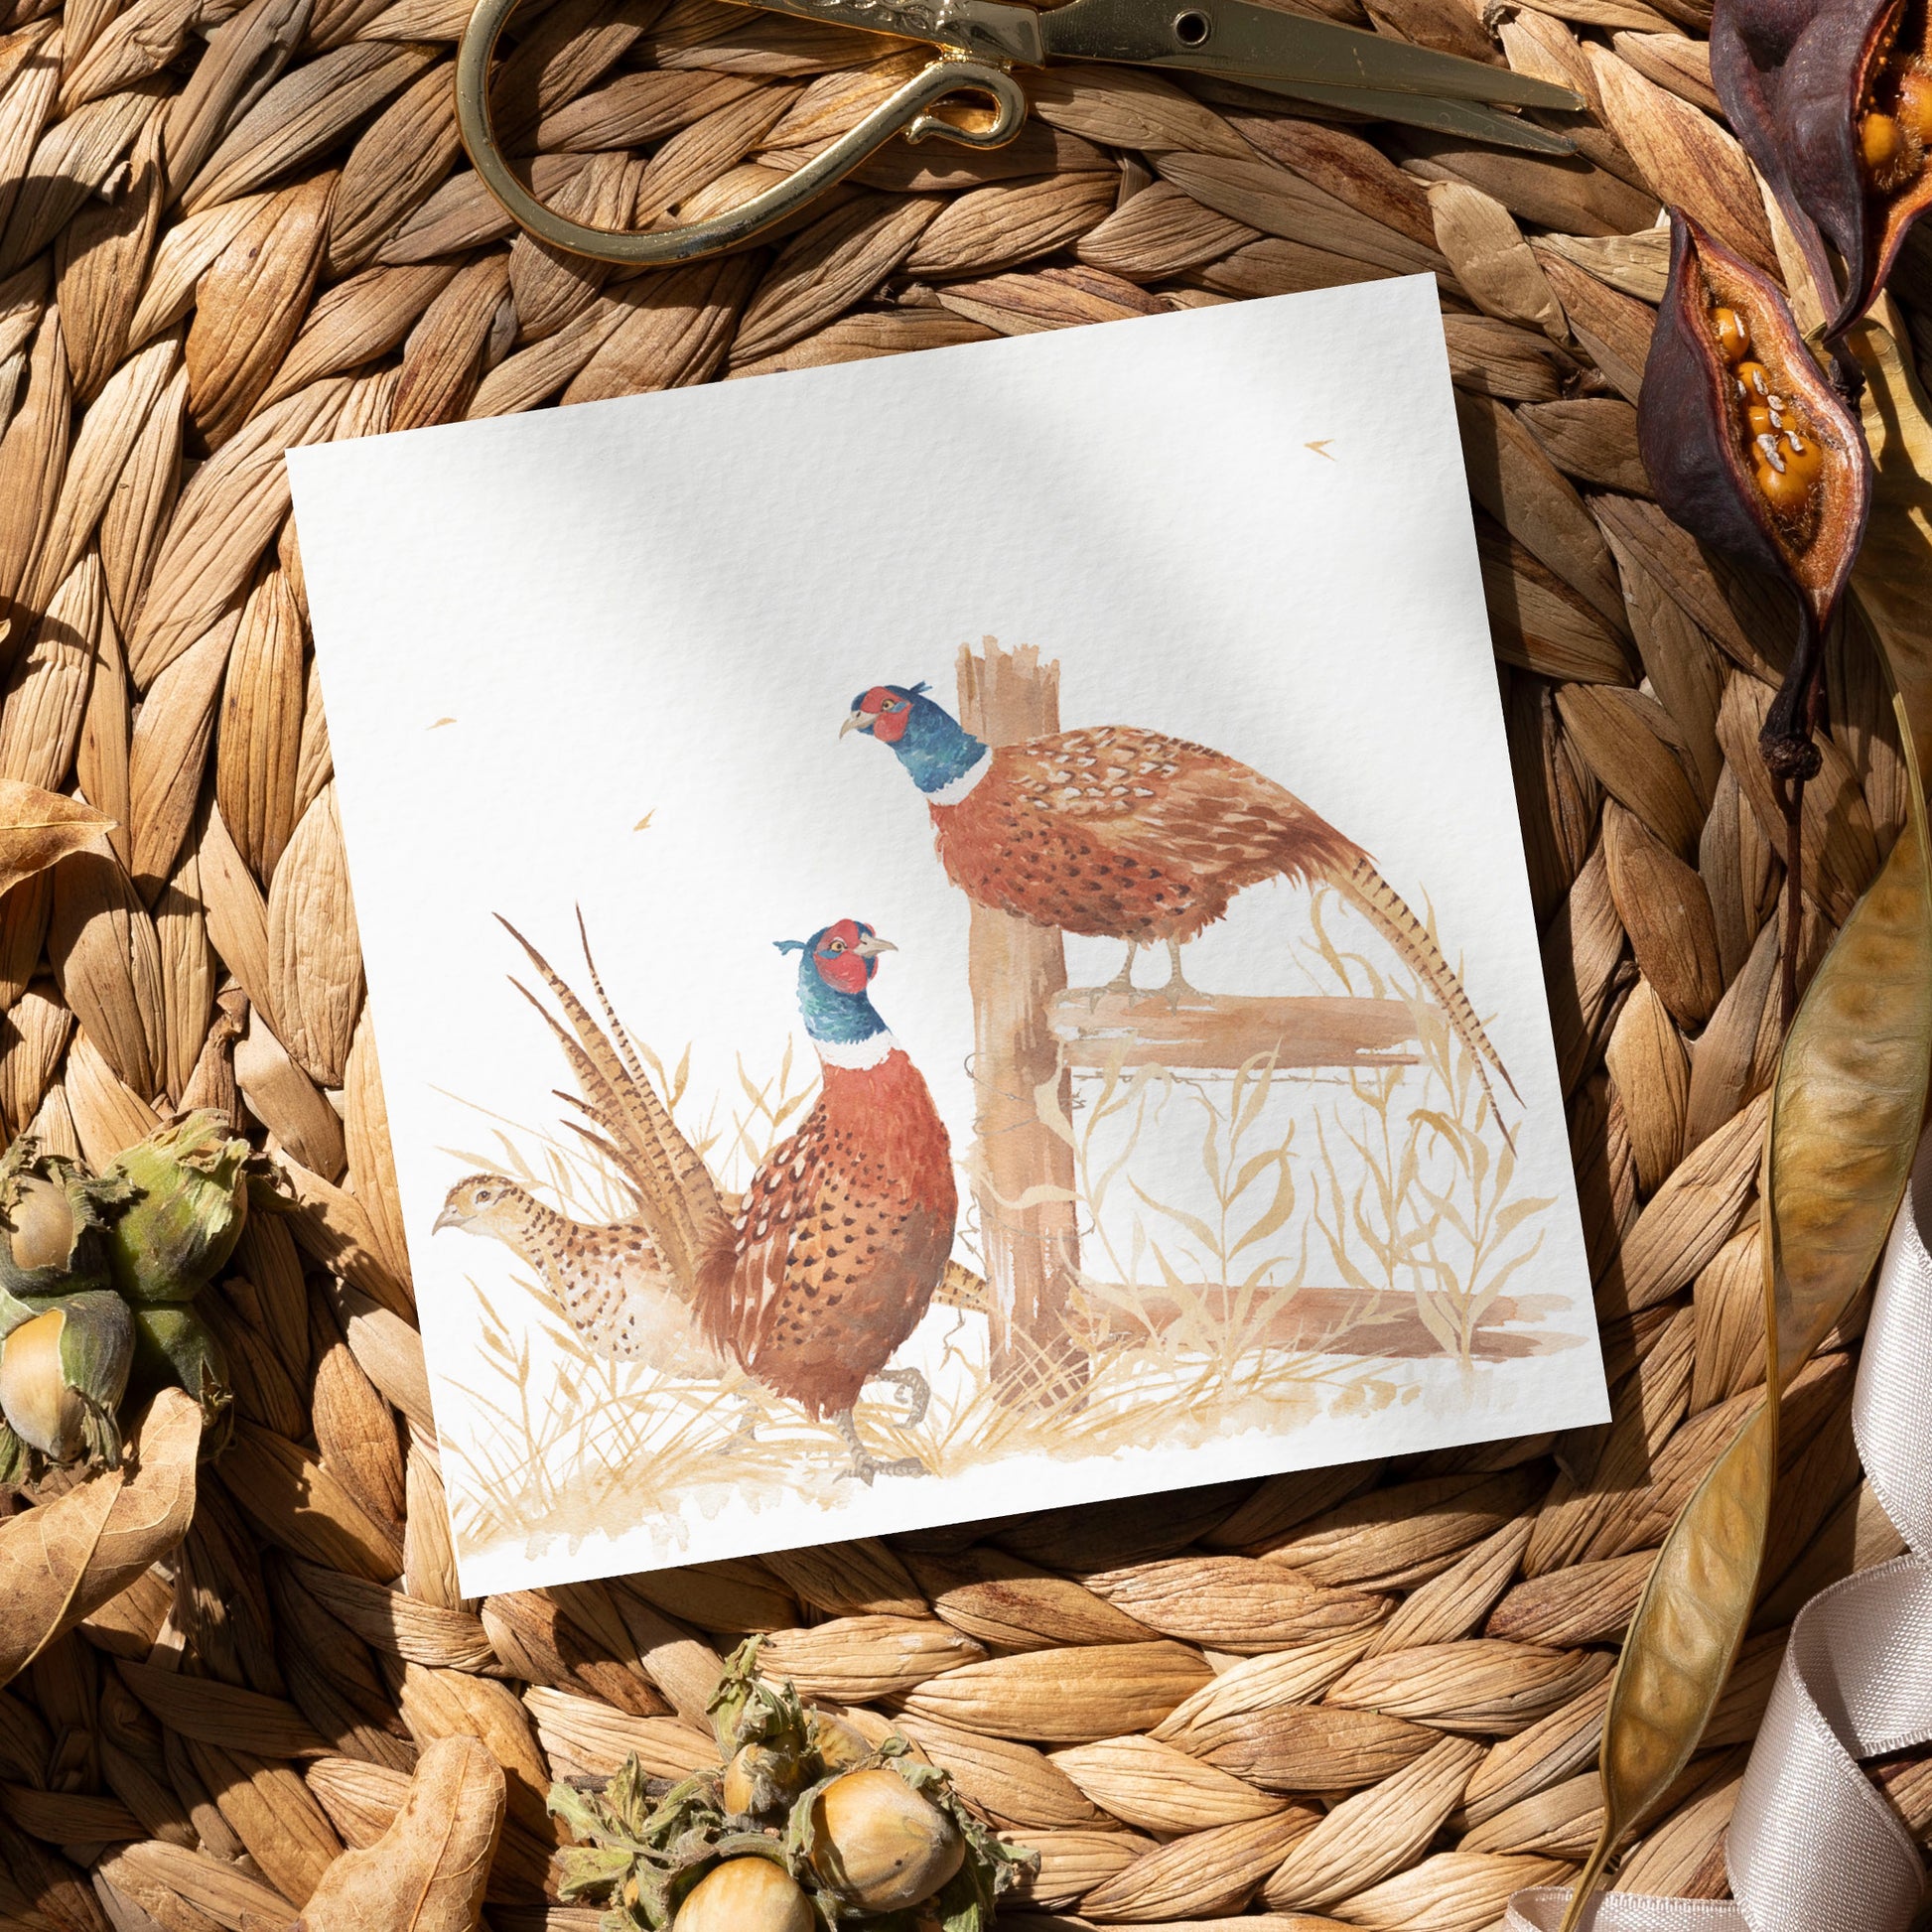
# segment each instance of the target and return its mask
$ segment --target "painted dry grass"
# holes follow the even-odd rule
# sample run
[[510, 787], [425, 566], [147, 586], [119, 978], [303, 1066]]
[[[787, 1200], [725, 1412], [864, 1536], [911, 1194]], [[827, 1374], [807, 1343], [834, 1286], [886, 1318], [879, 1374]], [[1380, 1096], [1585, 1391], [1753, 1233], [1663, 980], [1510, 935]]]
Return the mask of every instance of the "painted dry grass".
[[[1068, 1313], [1089, 1365], [1084, 1384], [1033, 1402], [1008, 1401], [988, 1373], [985, 1316], [963, 1308], [937, 1308], [929, 1320], [931, 1406], [915, 1428], [894, 1398], [863, 1403], [860, 1424], [874, 1454], [914, 1458], [943, 1478], [998, 1456], [1105, 1457], [1159, 1439], [1176, 1449], [1263, 1427], [1278, 1435], [1323, 1416], [1385, 1408], [1421, 1393], [1400, 1367], [1310, 1333], [1307, 1346], [1278, 1346], [1270, 1334], [1305, 1286], [1341, 1284], [1365, 1296], [1357, 1320], [1417, 1312], [1445, 1355], [1469, 1365], [1475, 1329], [1503, 1288], [1538, 1252], [1537, 1216], [1552, 1203], [1517, 1189], [1514, 1160], [1460, 1038], [1412, 978], [1386, 973], [1367, 952], [1343, 950], [1326, 896], [1316, 897], [1305, 962], [1315, 991], [1405, 999], [1416, 1017], [1415, 1062], [1311, 1076], [1259, 1057], [1227, 1076], [1181, 1075], [1160, 1066], [1112, 1067], [1076, 1080], [1073, 1114], [1051, 1123], [1073, 1146], [1085, 1269], [1082, 1305]], [[457, 1534], [472, 1549], [542, 1533], [576, 1539], [606, 1524], [675, 1516], [726, 1490], [758, 1507], [834, 1498], [848, 1459], [838, 1433], [737, 1375], [725, 1382], [680, 1380], [592, 1351], [538, 1281], [516, 1263], [502, 1277], [471, 1275], [481, 1330], [480, 1373], [464, 1387], [475, 1426], [447, 1443]], [[689, 1049], [673, 1063], [632, 1042], [680, 1123], [727, 1188], [741, 1187], [808, 1107], [814, 1087], [790, 1047], [764, 1080], [738, 1061], [735, 1087], [702, 1098], [691, 1090]], [[510, 1174], [582, 1221], [619, 1220], [634, 1210], [625, 1185], [595, 1148], [477, 1109], [488, 1132], [485, 1146], [446, 1150], [458, 1164]], [[1137, 1153], [1179, 1133], [1194, 1147], [1200, 1184], [1187, 1202], [1162, 1200], [1136, 1177]], [[968, 1189], [960, 1242], [970, 1256], [978, 1235]]]

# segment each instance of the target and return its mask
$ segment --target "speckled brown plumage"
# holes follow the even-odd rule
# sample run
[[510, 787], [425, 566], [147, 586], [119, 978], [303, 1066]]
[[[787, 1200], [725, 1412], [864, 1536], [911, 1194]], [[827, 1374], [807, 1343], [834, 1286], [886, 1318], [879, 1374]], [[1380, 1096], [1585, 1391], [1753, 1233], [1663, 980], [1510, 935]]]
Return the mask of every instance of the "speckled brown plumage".
[[717, 1345], [730, 1348], [759, 1380], [819, 1417], [844, 1411], [918, 1325], [950, 1252], [957, 1204], [947, 1139], [923, 1079], [897, 1045], [876, 1066], [853, 1069], [827, 1064], [820, 1096], [799, 1132], [777, 1148], [747, 1188], [729, 1243], [715, 1249], [699, 1275], [699, 1316]]
[[451, 1190], [437, 1226], [453, 1226], [502, 1241], [537, 1274], [590, 1351], [610, 1359], [643, 1361], [666, 1375], [716, 1376], [726, 1368], [724, 1355], [705, 1335], [656, 1243], [640, 1220], [596, 1223], [574, 1220], [538, 1200], [521, 1184], [496, 1173], [468, 1176]]
[[1099, 726], [1036, 738], [991, 752], [992, 768], [958, 805], [931, 805], [937, 849], [949, 875], [974, 898], [1038, 923], [1077, 933], [1147, 942], [1189, 939], [1224, 914], [1235, 893], [1278, 874], [1299, 881], [1345, 877], [1362, 854], [1358, 847], [1278, 785], [1206, 747], [1151, 731]]
[[1042, 925], [1140, 943], [1188, 940], [1224, 915], [1236, 893], [1271, 878], [1331, 886], [1368, 918], [1430, 989], [1469, 1047], [1486, 1085], [1485, 1063], [1510, 1080], [1460, 982], [1425, 926], [1357, 845], [1278, 783], [1221, 752], [1159, 732], [1105, 725], [1042, 736], [990, 751], [990, 766], [957, 803], [930, 802], [937, 852], [949, 876], [974, 899]]

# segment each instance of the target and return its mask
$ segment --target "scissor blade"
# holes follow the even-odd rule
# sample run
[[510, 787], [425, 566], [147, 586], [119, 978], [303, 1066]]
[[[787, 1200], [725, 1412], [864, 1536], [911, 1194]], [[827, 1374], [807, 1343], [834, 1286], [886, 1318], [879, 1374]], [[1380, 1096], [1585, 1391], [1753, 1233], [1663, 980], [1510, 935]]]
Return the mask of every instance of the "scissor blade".
[[1004, 0], [737, 0], [742, 4], [809, 20], [911, 39], [1002, 63], [1038, 67], [1045, 61], [1034, 8]]
[[1271, 79], [1295, 85], [1328, 86], [1563, 109], [1581, 108], [1581, 97], [1552, 83], [1394, 39], [1241, 0], [1072, 0], [1040, 13], [1039, 24], [1044, 51], [1051, 59], [1104, 61], [1187, 69], [1242, 79]]
[[1467, 101], [1356, 88], [1333, 87], [1250, 76], [1239, 84], [1294, 99], [1301, 99], [1361, 114], [1366, 118], [1390, 121], [1537, 154], [1564, 156], [1576, 153], [1575, 141], [1527, 120], [1496, 112]]

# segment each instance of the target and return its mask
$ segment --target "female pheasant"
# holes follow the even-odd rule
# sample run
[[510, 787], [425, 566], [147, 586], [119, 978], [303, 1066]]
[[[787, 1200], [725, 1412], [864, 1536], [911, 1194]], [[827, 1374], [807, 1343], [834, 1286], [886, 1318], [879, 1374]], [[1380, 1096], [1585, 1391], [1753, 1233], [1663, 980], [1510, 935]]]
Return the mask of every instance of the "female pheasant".
[[922, 1317], [945, 1274], [958, 1209], [947, 1135], [923, 1080], [870, 1002], [880, 955], [896, 949], [870, 926], [847, 918], [778, 948], [802, 953], [797, 986], [802, 1017], [822, 1060], [822, 1090], [799, 1132], [771, 1153], [731, 1216], [702, 1158], [677, 1128], [606, 995], [586, 943], [586, 959], [608, 1033], [530, 943], [507, 924], [566, 1016], [567, 1027], [533, 998], [573, 1067], [583, 1119], [569, 1124], [622, 1175], [638, 1203], [635, 1216], [609, 1225], [578, 1222], [553, 1211], [502, 1174], [471, 1174], [452, 1188], [436, 1224], [497, 1237], [535, 1268], [596, 1353], [644, 1359], [665, 1373], [718, 1375], [732, 1357], [759, 1384], [839, 1427], [858, 1478], [925, 1472], [915, 1457], [879, 1461], [865, 1452], [852, 1412], [864, 1384], [882, 1380], [899, 1389], [916, 1424], [930, 1396], [919, 1371], [886, 1366]]
[[1425, 926], [1376, 869], [1368, 854], [1280, 785], [1223, 753], [1160, 733], [1115, 725], [1060, 732], [990, 750], [928, 696], [924, 685], [871, 687], [856, 698], [840, 734], [858, 730], [890, 746], [928, 803], [939, 858], [950, 879], [978, 902], [1044, 926], [1127, 941], [1128, 959], [1108, 991], [1131, 992], [1134, 955], [1142, 945], [1164, 941], [1173, 966], [1166, 993], [1174, 1004], [1191, 991], [1180, 970], [1179, 947], [1224, 914], [1234, 894], [1270, 878], [1331, 886], [1363, 913], [1429, 988], [1467, 1046], [1493, 1107], [1488, 1066], [1517, 1092], [1459, 981]]
[[604, 1224], [577, 1221], [546, 1205], [516, 1180], [497, 1174], [477, 1173], [451, 1187], [432, 1231], [454, 1228], [502, 1242], [539, 1276], [590, 1352], [611, 1360], [641, 1360], [665, 1375], [711, 1379], [723, 1374], [727, 1361], [699, 1325], [689, 1302], [679, 1296], [646, 1229], [634, 1220]]

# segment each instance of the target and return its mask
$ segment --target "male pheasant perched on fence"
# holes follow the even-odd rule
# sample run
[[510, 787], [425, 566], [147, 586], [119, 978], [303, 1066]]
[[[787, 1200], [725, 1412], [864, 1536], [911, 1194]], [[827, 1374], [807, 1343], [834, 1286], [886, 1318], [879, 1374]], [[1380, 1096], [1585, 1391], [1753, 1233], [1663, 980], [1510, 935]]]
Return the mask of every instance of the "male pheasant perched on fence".
[[1173, 970], [1165, 993], [1175, 1005], [1191, 991], [1181, 971], [1179, 947], [1224, 914], [1237, 892], [1271, 878], [1331, 886], [1366, 917], [1429, 988], [1468, 1049], [1493, 1107], [1490, 1067], [1516, 1092], [1461, 984], [1426, 927], [1358, 846], [1276, 782], [1223, 753], [1156, 732], [1112, 725], [1055, 733], [991, 750], [916, 686], [877, 685], [857, 696], [840, 732], [859, 730], [890, 746], [928, 803], [938, 855], [949, 877], [975, 901], [1040, 925], [1128, 942], [1127, 960], [1107, 991], [1131, 992], [1134, 955], [1145, 944], [1165, 942]]
[[914, 1458], [881, 1462], [865, 1453], [852, 1412], [865, 1383], [886, 1380], [900, 1390], [916, 1423], [929, 1396], [919, 1372], [886, 1366], [924, 1314], [945, 1272], [957, 1214], [948, 1139], [925, 1084], [869, 1000], [880, 954], [895, 949], [869, 926], [848, 918], [780, 948], [803, 952], [797, 981], [802, 1019], [822, 1060], [822, 1090], [799, 1132], [770, 1154], [732, 1216], [703, 1159], [677, 1127], [609, 1001], [585, 943], [586, 960], [608, 1033], [530, 943], [507, 924], [567, 1018], [566, 1027], [523, 988], [557, 1038], [577, 1080], [575, 1132], [610, 1161], [636, 1199], [636, 1214], [610, 1225], [578, 1222], [551, 1210], [506, 1175], [471, 1174], [452, 1188], [436, 1224], [495, 1236], [536, 1269], [588, 1343], [603, 1355], [642, 1358], [666, 1373], [718, 1376], [732, 1356], [760, 1384], [817, 1418], [832, 1417], [851, 1450], [853, 1475], [922, 1472]]

